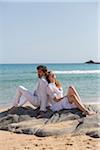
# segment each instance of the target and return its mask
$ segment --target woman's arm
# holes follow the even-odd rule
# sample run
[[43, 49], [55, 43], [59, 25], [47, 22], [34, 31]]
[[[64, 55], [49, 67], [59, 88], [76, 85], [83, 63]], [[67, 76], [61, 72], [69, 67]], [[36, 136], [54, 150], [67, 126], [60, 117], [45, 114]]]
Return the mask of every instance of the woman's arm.
[[60, 89], [59, 89], [55, 86], [51, 84], [49, 84], [47, 90], [48, 88], [47, 92], [48, 90], [48, 95], [56, 102], [58, 102], [65, 97], [63, 97], [63, 92], [62, 88]]
[[53, 100], [56, 102], [58, 102], [62, 100], [64, 98], [68, 96], [59, 97], [61, 96], [55, 96]]

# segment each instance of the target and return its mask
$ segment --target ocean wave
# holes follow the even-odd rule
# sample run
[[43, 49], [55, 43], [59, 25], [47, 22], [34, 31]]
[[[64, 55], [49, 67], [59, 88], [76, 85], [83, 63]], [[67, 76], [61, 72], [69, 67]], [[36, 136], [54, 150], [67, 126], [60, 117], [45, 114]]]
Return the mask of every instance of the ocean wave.
[[53, 71], [57, 74], [100, 74], [100, 70], [69, 70], [67, 71]]

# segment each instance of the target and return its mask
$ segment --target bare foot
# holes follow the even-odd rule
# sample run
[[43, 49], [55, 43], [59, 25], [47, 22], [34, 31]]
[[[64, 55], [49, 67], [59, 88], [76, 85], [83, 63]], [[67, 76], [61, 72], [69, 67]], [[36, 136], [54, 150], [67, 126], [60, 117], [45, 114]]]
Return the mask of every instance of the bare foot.
[[13, 106], [9, 111], [8, 109], [8, 113], [11, 114], [16, 114], [17, 107]]
[[44, 111], [40, 111], [37, 117], [36, 116], [37, 119], [42, 118], [44, 117], [45, 113]]
[[85, 111], [85, 114], [91, 116], [91, 115], [95, 115], [97, 113], [93, 111], [87, 111], [89, 110]]

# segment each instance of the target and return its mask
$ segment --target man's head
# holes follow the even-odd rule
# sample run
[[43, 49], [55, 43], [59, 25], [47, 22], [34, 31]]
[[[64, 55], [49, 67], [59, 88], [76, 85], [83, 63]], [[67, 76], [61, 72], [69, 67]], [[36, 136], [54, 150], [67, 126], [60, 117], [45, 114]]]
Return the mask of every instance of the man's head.
[[37, 66], [37, 73], [39, 78], [40, 78], [47, 75], [48, 70], [46, 66], [42, 65], [38, 65], [40, 66]]

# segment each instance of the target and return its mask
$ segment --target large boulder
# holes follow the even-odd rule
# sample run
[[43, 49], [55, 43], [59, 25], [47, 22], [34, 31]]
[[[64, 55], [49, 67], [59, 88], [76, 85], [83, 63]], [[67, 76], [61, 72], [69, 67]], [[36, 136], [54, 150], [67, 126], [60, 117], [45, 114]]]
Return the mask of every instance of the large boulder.
[[99, 138], [100, 136], [100, 116], [99, 118], [100, 112], [100, 105], [87, 105], [86, 107], [92, 111], [94, 111], [97, 113], [94, 115], [90, 116], [86, 116], [78, 109], [77, 108], [68, 110], [62, 110], [58, 112], [55, 112], [55, 113], [50, 110], [48, 110], [45, 114], [44, 118], [37, 119], [36, 117], [38, 114], [39, 109], [34, 109], [31, 107], [19, 107], [16, 112], [17, 113], [12, 115], [5, 111], [0, 113], [0, 130], [4, 130], [21, 134], [29, 134], [43, 137], [46, 136], [58, 135], [65, 134], [72, 134], [74, 137], [74, 135], [85, 134], [88, 136], [94, 137], [95, 138]]

